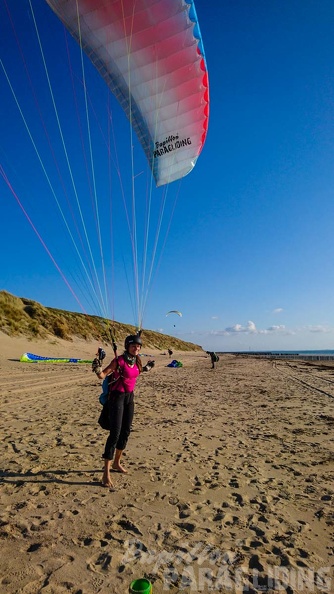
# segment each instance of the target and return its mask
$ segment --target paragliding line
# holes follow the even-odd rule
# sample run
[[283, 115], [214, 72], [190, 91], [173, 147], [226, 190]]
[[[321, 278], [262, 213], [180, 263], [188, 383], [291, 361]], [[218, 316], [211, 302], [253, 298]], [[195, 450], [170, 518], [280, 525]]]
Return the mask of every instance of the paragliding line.
[[97, 283], [98, 289], [101, 299], [101, 303], [103, 307], [106, 313], [106, 305], [103, 299], [102, 293], [93, 256], [90, 243], [87, 232], [78, 195], [68, 154], [62, 129], [57, 108], [51, 83], [45, 58], [42, 46], [35, 16], [31, 2], [31, 0], [29, 2], [35, 28], [37, 38], [39, 45], [48, 85], [58, 127], [66, 161], [67, 163], [69, 173], [81, 220], [89, 251]]
[[[78, 234], [82, 249], [85, 253], [85, 247], [74, 214], [72, 207], [56, 157], [45, 123], [30, 75], [25, 58], [24, 54], [22, 50], [18, 36], [16, 32], [12, 17], [6, 1], [4, 0], [8, 16], [24, 67], [29, 84], [33, 97], [48, 144], [58, 175], [69, 209], [71, 213], [75, 228]], [[55, 194], [54, 197], [69, 234], [77, 252], [78, 253], [74, 238], [73, 237], [66, 222], [65, 217], [59, 203], [58, 204]], [[21, 110], [20, 109], [8, 76], [6, 72], [4, 72], [19, 110], [29, 135], [29, 131]], [[69, 65], [70, 61], [66, 36], [64, 28], [64, 34], [67, 50]], [[73, 76], [72, 81], [73, 93], [76, 105], [77, 105], [73, 81]], [[30, 136], [31, 140], [41, 164], [42, 164], [36, 148]], [[82, 139], [82, 133], [79, 120], [80, 135]], [[84, 270], [88, 276], [87, 272], [82, 262], [81, 261]], [[46, 175], [49, 186], [50, 182]], [[70, 67], [70, 72], [72, 77], [72, 71]], [[85, 156], [85, 152], [83, 147], [84, 158]], [[52, 188], [50, 185], [52, 192], [54, 193]]]
[[0, 167], [0, 172], [4, 180], [17, 202], [41, 243], [58, 271], [77, 302], [81, 308], [84, 313], [88, 315], [80, 301], [60, 268], [57, 263], [38, 231], [34, 225], [28, 214], [24, 208], [8, 179], [1, 164]]
[[25, 117], [20, 106], [12, 85], [8, 75], [5, 66], [0, 58], [0, 63], [9, 86], [25, 127], [34, 149], [42, 169], [58, 208], [66, 228], [82, 265], [92, 289], [94, 294], [97, 296], [93, 284], [82, 259], [81, 255], [79, 251], [72, 233], [70, 229], [65, 216], [58, 199], [53, 188], [51, 181], [48, 175], [39, 152], [35, 142], [32, 136], [28, 125]]

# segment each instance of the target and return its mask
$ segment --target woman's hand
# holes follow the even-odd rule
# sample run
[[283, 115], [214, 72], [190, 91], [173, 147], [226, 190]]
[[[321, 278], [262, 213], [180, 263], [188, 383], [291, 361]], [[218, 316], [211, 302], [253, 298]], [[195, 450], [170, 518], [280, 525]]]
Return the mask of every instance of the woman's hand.
[[101, 373], [102, 370], [99, 359], [97, 358], [95, 358], [92, 363], [92, 372], [95, 372], [97, 375]]
[[155, 363], [155, 361], [153, 360], [149, 360], [145, 366], [143, 367], [143, 371], [147, 371], [146, 372], [150, 370], [154, 367]]
[[[102, 368], [100, 365], [94, 367], [96, 367], [93, 371], [95, 370], [95, 372], [99, 378], [99, 379], [103, 379], [115, 371], [117, 367], [117, 359], [114, 359], [109, 365], [102, 370]], [[92, 367], [93, 369], [93, 364]]]

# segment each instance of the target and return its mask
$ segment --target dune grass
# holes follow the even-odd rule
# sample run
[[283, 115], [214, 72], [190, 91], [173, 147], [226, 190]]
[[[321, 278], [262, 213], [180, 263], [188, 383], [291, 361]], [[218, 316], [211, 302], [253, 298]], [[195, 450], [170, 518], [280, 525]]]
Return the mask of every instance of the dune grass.
[[[122, 343], [127, 335], [137, 332], [134, 326], [94, 316], [46, 307], [33, 300], [14, 296], [6, 291], [0, 291], [0, 330], [10, 336], [25, 336], [29, 338], [38, 338], [45, 339], [53, 336], [70, 341], [75, 337], [81, 338], [88, 341], [98, 340], [106, 345], [111, 344], [111, 332], [116, 342]], [[145, 345], [157, 349], [164, 350], [169, 348], [184, 351], [202, 350], [200, 346], [192, 343], [183, 341], [173, 337], [153, 331], [144, 329]]]

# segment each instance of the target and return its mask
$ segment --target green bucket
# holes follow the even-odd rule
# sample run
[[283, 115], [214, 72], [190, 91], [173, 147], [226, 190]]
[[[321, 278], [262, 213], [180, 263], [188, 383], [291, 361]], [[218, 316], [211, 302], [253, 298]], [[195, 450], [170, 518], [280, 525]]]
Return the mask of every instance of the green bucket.
[[135, 580], [131, 582], [129, 589], [129, 593], [132, 594], [152, 594], [152, 586], [150, 582], [150, 581], [145, 578], [141, 578]]

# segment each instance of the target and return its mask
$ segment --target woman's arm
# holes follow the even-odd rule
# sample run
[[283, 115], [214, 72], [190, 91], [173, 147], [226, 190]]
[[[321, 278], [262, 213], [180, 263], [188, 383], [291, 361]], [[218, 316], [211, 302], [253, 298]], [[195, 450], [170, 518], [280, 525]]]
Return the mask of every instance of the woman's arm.
[[116, 370], [117, 364], [117, 359], [113, 359], [106, 368], [102, 369], [100, 366], [95, 369], [95, 373], [99, 379], [103, 379], [107, 376], [109, 375]]

